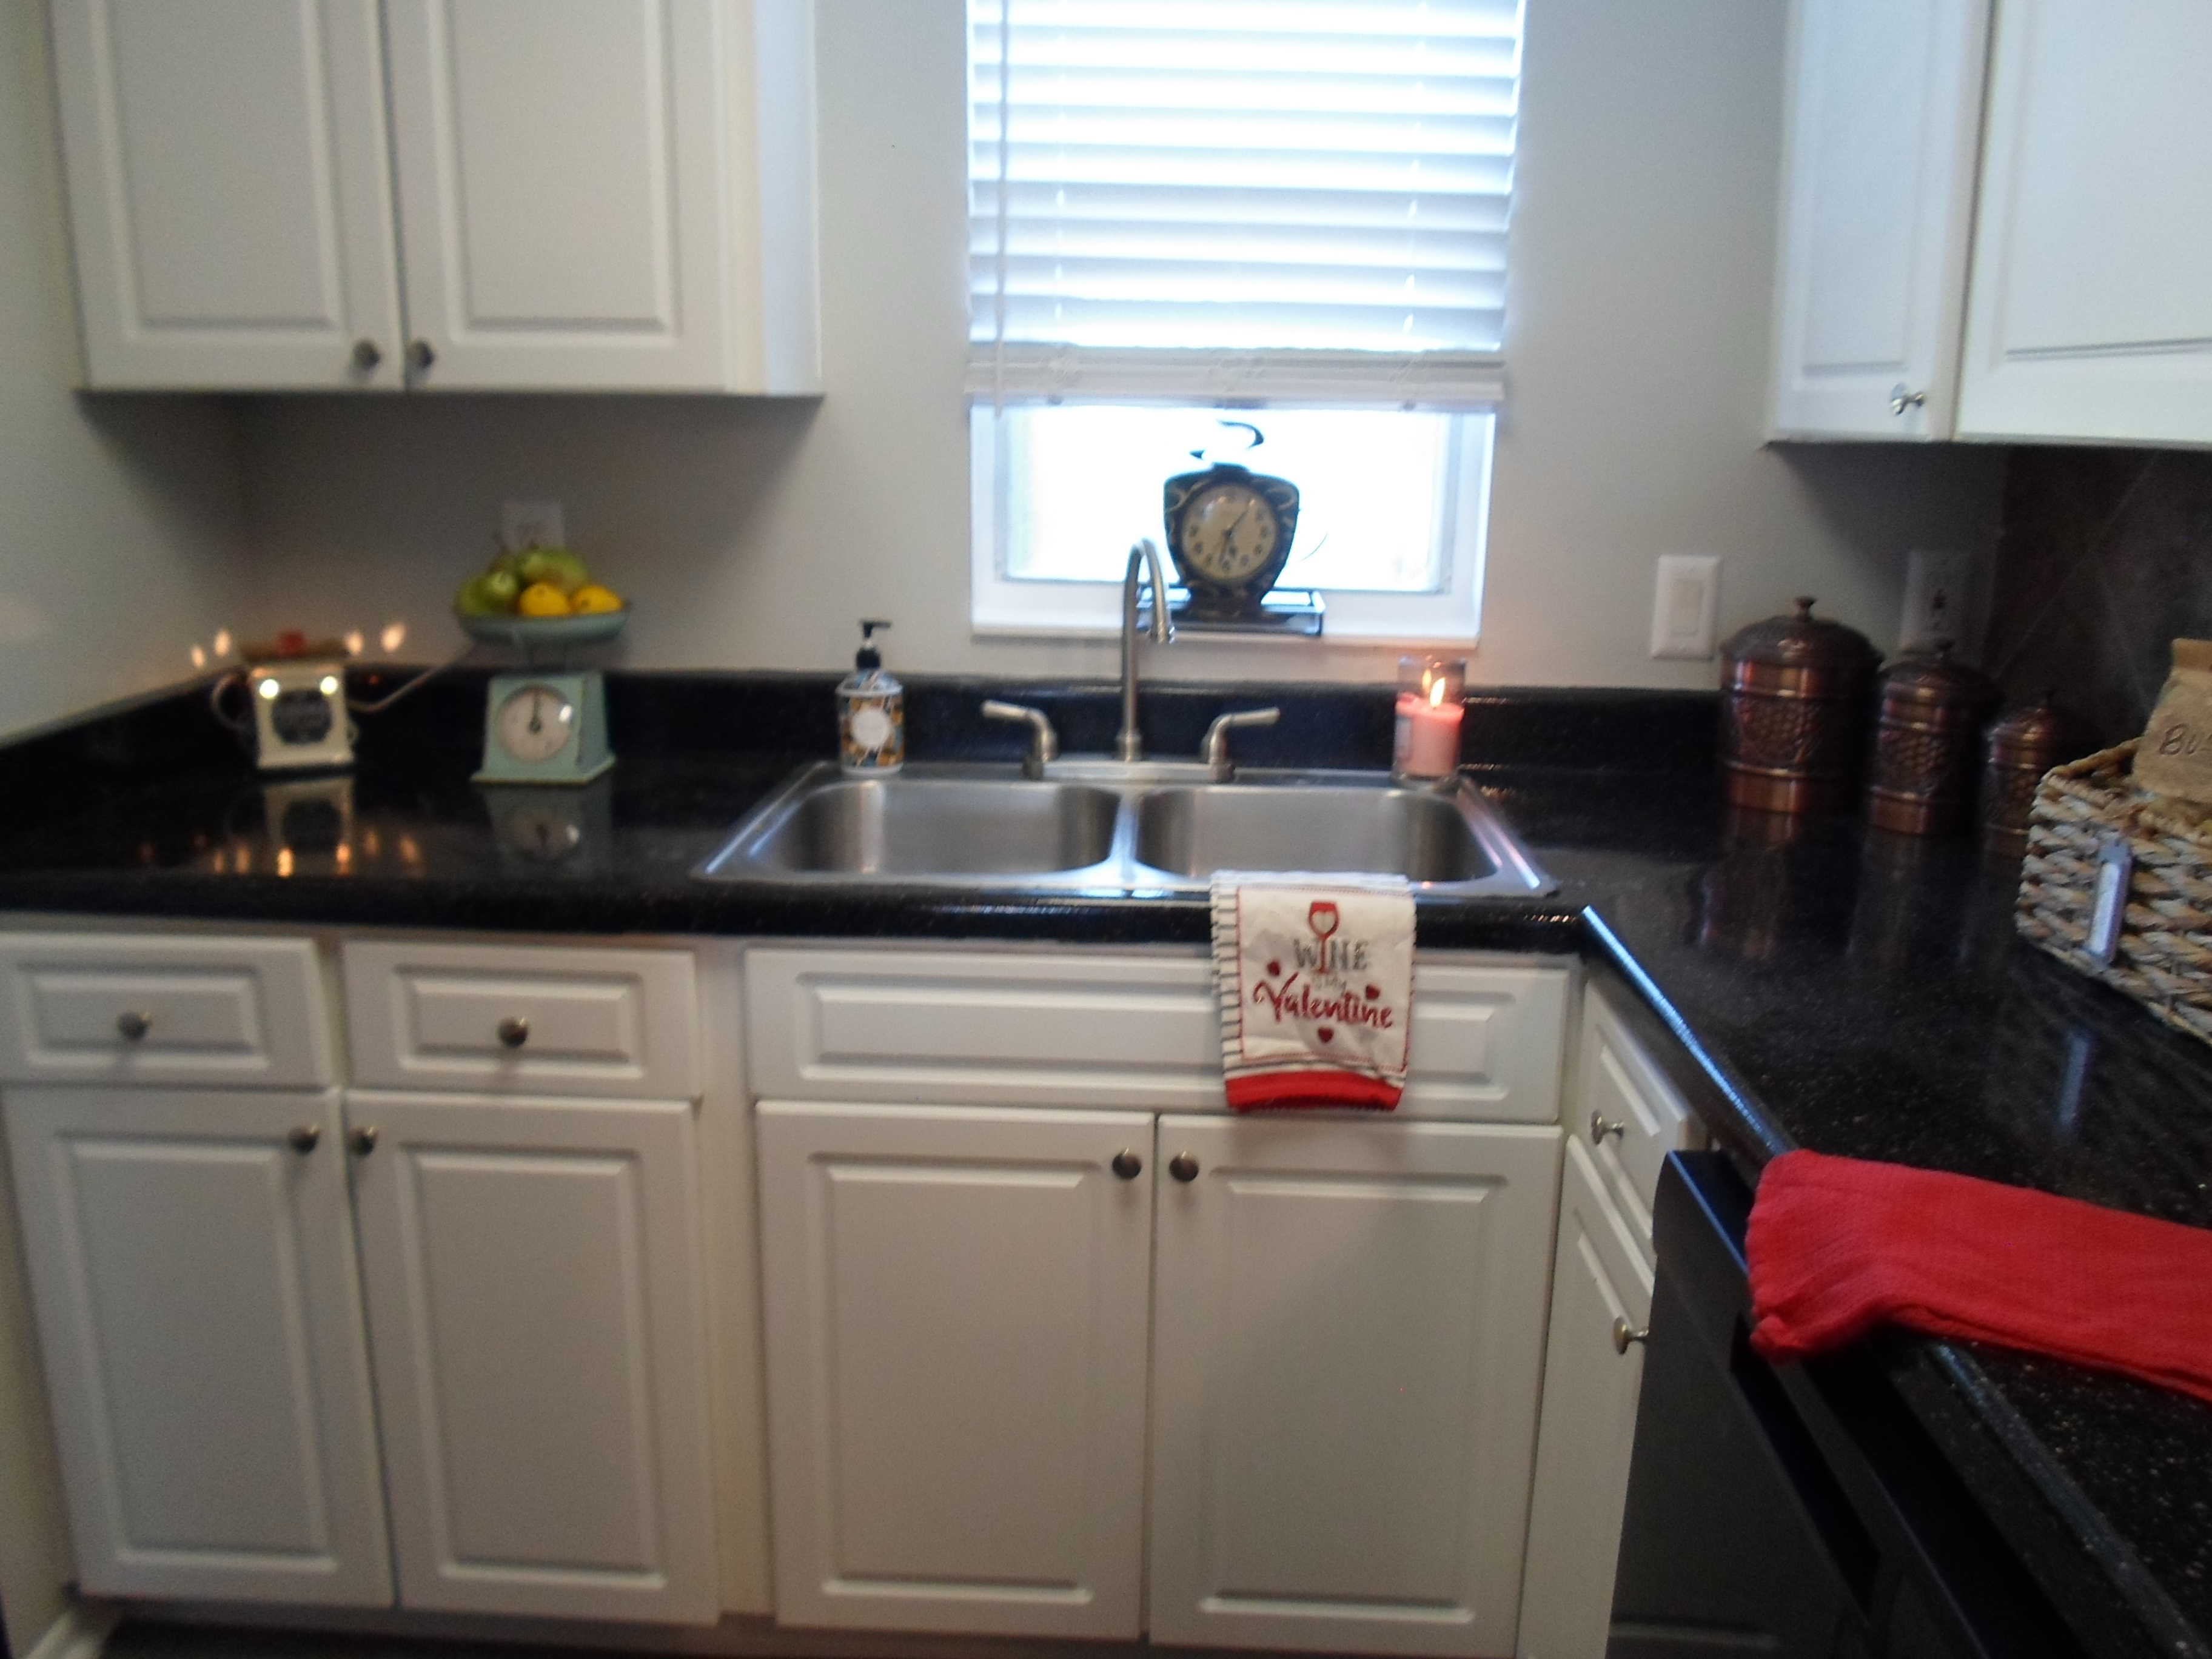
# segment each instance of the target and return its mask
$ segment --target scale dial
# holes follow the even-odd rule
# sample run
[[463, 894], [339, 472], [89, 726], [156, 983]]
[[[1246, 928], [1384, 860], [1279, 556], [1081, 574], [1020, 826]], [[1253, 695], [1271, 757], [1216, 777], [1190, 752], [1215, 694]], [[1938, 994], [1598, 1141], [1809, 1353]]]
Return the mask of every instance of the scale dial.
[[1267, 565], [1279, 544], [1280, 526], [1274, 507], [1250, 485], [1241, 482], [1224, 482], [1200, 490], [1191, 501], [1182, 520], [1179, 549], [1188, 569], [1223, 586], [1238, 584]]
[[551, 685], [532, 683], [518, 688], [500, 705], [494, 720], [494, 734], [501, 749], [514, 760], [526, 763], [540, 763], [554, 760], [569, 745], [575, 733], [576, 709], [570, 699]]

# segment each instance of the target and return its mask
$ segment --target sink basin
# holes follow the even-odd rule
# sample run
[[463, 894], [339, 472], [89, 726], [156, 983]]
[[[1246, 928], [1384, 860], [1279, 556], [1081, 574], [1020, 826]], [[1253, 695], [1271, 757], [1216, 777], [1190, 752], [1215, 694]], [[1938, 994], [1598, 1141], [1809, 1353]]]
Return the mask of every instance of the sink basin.
[[914, 878], [1033, 875], [1081, 868], [1106, 860], [1113, 849], [1121, 798], [1110, 791], [1069, 784], [1017, 780], [897, 775], [882, 779], [847, 779], [832, 774], [807, 787], [788, 788], [700, 872], [708, 876], [800, 876]]
[[1239, 782], [1205, 782], [1205, 770], [1188, 763], [1122, 763], [1079, 758], [1033, 781], [1002, 766], [917, 762], [890, 779], [848, 779], [828, 762], [807, 766], [755, 810], [696, 873], [705, 879], [786, 884], [878, 882], [1034, 888], [1079, 892], [1203, 890], [1216, 869], [1349, 871], [1402, 874], [1437, 896], [1530, 896], [1551, 890], [1551, 884], [1473, 787], [1398, 787], [1377, 773], [1250, 772]]
[[1405, 788], [1326, 786], [1289, 787], [1226, 784], [1153, 790], [1137, 800], [1134, 857], [1145, 865], [1194, 879], [1208, 878], [1217, 868], [1388, 872], [1425, 883], [1472, 883], [1495, 875], [1500, 866], [1453, 797]]

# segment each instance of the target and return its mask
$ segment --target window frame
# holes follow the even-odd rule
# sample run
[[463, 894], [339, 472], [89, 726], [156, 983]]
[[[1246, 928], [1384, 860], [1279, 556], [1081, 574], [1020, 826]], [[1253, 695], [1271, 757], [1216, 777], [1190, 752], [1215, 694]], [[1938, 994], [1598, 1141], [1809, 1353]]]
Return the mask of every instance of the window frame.
[[[1495, 410], [1450, 410], [1455, 423], [1443, 487], [1443, 586], [1422, 592], [1321, 588], [1328, 606], [1322, 640], [1476, 644], [1480, 638], [1497, 420]], [[1024, 405], [977, 398], [970, 403], [970, 623], [975, 638], [1111, 638], [1120, 633], [1121, 582], [1012, 577], [1006, 574], [1007, 494], [1003, 477], [1004, 428], [999, 416]], [[1280, 643], [1284, 635], [1221, 635]], [[1175, 407], [1213, 407], [1200, 401], [1177, 400]], [[1223, 409], [1225, 415], [1250, 414], [1249, 409]], [[1164, 542], [1163, 530], [1149, 531], [1155, 542]]]

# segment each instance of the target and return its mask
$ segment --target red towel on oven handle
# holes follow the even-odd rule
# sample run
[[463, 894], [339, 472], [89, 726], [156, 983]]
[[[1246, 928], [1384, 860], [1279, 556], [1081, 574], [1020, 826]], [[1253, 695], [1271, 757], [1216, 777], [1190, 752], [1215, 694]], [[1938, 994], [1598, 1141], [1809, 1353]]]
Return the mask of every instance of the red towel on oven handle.
[[1755, 1350], [1772, 1362], [1795, 1360], [1843, 1345], [1885, 1321], [1938, 1336], [1969, 1339], [2042, 1353], [2212, 1401], [2212, 1231], [1954, 1175], [1795, 1151], [1771, 1160], [1761, 1175], [1747, 1234]]

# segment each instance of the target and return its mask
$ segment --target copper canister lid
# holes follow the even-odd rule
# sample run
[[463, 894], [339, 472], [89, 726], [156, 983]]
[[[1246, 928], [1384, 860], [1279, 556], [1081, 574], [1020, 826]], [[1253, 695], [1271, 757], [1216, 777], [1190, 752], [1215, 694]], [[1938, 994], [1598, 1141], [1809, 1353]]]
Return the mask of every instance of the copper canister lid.
[[2070, 720], [2057, 704], [2054, 693], [2047, 690], [2035, 705], [2009, 712], [1990, 726], [1986, 740], [1988, 758], [1990, 764], [2032, 769], [2039, 774], [2073, 757], [2069, 751], [2075, 741]]
[[1724, 663], [1803, 669], [1836, 669], [1849, 674], [1869, 672], [1879, 656], [1866, 637], [1844, 624], [1813, 616], [1814, 598], [1801, 596], [1795, 600], [1796, 611], [1792, 615], [1773, 617], [1744, 626], [1723, 644], [1721, 653]]
[[1880, 694], [1883, 717], [1940, 720], [1954, 714], [1975, 724], [2002, 700], [2002, 691], [1995, 682], [1972, 666], [1951, 660], [1952, 641], [1938, 639], [1924, 650], [1895, 659], [1881, 673]]

